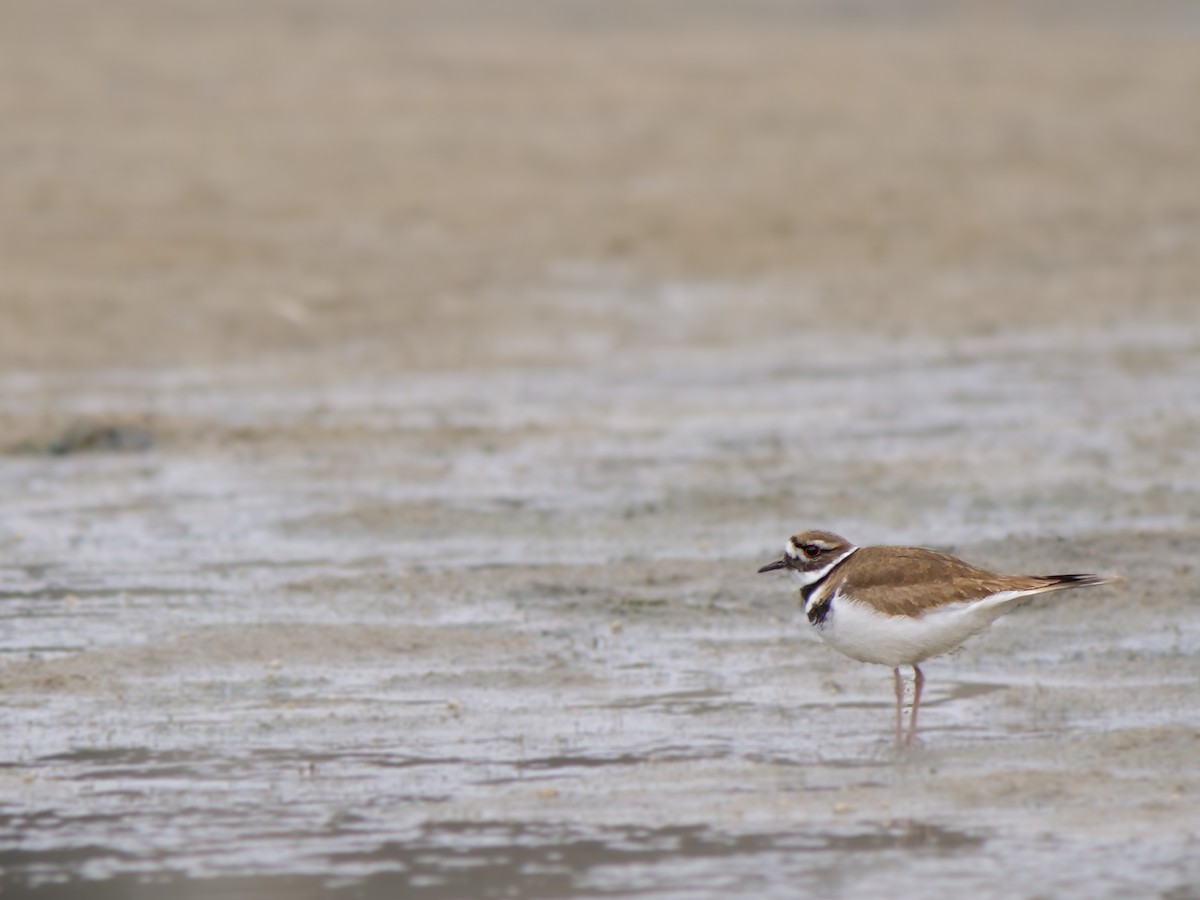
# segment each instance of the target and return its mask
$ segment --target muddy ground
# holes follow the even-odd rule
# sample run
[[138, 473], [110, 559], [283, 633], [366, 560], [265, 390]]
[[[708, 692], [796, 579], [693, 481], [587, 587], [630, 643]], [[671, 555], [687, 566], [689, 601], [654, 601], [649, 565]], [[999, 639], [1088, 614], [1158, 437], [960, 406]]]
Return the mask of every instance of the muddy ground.
[[[8, 0], [0, 37], [0, 491], [0, 886], [15, 897], [683, 896], [1200, 896], [1200, 176], [1200, 18], [1191, 4], [807, 4], [457, 3]], [[1122, 585], [1060, 595], [1023, 608], [953, 655], [930, 663], [921, 744], [901, 753], [890, 747], [891, 674], [835, 655], [812, 635], [785, 581], [755, 574], [794, 529], [822, 526], [864, 542], [920, 542], [1005, 571], [1117, 571]]]

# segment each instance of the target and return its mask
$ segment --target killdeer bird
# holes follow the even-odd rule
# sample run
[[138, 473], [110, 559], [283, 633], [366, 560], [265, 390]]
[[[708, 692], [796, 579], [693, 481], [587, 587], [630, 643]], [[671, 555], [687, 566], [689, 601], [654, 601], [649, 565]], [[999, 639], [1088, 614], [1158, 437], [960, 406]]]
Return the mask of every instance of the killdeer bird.
[[[896, 744], [913, 742], [924, 679], [919, 663], [955, 649], [967, 639], [987, 629], [993, 621], [1036, 595], [1065, 589], [1111, 583], [1118, 577], [1087, 574], [1037, 576], [997, 574], [971, 565], [948, 554], [921, 548], [893, 546], [859, 547], [829, 531], [814, 530], [798, 533], [789, 539], [783, 556], [759, 569], [759, 573], [785, 569], [799, 588], [808, 620], [825, 643], [853, 659], [892, 667], [896, 701]], [[899, 667], [912, 666], [915, 690], [906, 738], [902, 730], [904, 685]]]

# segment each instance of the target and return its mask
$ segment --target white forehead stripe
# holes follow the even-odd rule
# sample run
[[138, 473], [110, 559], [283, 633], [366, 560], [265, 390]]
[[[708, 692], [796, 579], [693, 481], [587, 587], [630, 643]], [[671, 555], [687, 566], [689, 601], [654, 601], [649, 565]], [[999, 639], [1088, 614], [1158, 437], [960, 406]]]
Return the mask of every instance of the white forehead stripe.
[[[816, 538], [804, 542], [804, 546], [820, 547], [823, 550], [833, 550], [837, 545], [822, 538]], [[800, 545], [792, 539], [788, 537], [785, 549], [790, 556], [796, 557], [800, 556]]]
[[[787, 553], [792, 556], [797, 558], [802, 556], [802, 552], [792, 539], [789, 539], [785, 548]], [[822, 551], [831, 549], [833, 545], [823, 540], [815, 539], [805, 544], [819, 547]]]

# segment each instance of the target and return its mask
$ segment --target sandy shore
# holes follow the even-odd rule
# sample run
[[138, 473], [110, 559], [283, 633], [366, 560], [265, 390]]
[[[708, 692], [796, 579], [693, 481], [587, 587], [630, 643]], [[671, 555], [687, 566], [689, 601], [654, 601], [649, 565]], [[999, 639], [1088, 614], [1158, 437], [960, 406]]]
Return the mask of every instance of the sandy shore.
[[[887, 4], [549, 4], [421, 4], [118, 0], [105, 4], [13, 0], [0, 40], [0, 428], [0, 551], [0, 886], [27, 896], [480, 896], [863, 896], [1192, 896], [1200, 877], [1197, 852], [1200, 481], [1200, 115], [1200, 23], [1188, 4], [914, 5], [901, 17]], [[1004, 571], [1120, 571], [1124, 584], [1029, 605], [953, 656], [930, 663], [924, 743], [901, 755], [889, 748], [890, 673], [839, 658], [813, 638], [785, 583], [753, 574], [792, 530], [829, 526], [859, 541], [933, 544]], [[80, 421], [143, 428], [154, 446], [122, 452], [41, 453]]]
[[[857, 17], [815, 4], [790, 12], [766, 3], [739, 17], [717, 11], [642, 24], [631, 4], [612, 7], [608, 18], [533, 3], [476, 23], [472, 6], [438, 14], [419, 5], [201, 2], [39, 3], [9, 2], [0, 47], [0, 105], [15, 126], [0, 136], [4, 286], [0, 365], [9, 370], [209, 363], [353, 345], [355, 355], [401, 367], [575, 360], [583, 344], [743, 343], [771, 333], [857, 330], [942, 335], [1194, 316], [1199, 277], [1194, 262], [1200, 186], [1194, 174], [1200, 122], [1191, 109], [1200, 84], [1195, 25], [1170, 4], [1141, 4], [1143, 22], [1094, 11], [1076, 21], [1016, 12], [997, 20], [931, 4], [910, 23], [890, 21], [884, 4]], [[700, 282], [764, 300], [733, 322], [718, 302], [647, 333], [639, 314], [673, 284]], [[620, 299], [598, 308], [588, 289], [610, 290]]]

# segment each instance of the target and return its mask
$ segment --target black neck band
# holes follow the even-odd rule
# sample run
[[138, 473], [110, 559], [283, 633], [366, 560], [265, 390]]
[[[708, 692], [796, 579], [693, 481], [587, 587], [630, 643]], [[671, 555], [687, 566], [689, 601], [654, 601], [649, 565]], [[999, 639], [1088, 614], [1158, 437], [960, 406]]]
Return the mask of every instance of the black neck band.
[[[831, 597], [827, 597], [807, 610], [807, 617], [812, 625], [819, 625], [824, 622], [830, 608]], [[808, 585], [801, 587], [800, 592], [806, 606], [812, 596], [828, 579], [840, 564], [835, 565], [818, 580]]]

